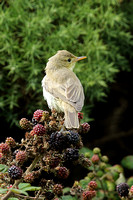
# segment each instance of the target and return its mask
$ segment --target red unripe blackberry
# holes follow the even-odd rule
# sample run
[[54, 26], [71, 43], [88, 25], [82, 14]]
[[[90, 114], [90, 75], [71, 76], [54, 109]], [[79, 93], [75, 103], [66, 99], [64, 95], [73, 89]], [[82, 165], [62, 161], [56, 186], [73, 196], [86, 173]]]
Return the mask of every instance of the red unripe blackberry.
[[98, 155], [96, 154], [94, 154], [91, 159], [91, 160], [93, 164], [97, 164], [99, 161], [100, 160]]
[[21, 164], [25, 161], [27, 157], [26, 152], [27, 151], [18, 151], [16, 154], [16, 161], [20, 163]]
[[82, 194], [82, 199], [85, 200], [90, 200], [94, 197], [96, 196], [96, 191], [95, 190], [92, 190], [88, 191], [84, 191]]
[[7, 189], [13, 188], [11, 187], [14, 185], [11, 185], [7, 186]]
[[28, 119], [24, 118], [22, 118], [19, 123], [21, 127], [22, 128], [26, 130], [31, 130], [32, 128], [32, 124], [29, 120], [28, 122]]
[[16, 180], [21, 178], [22, 176], [22, 169], [14, 165], [13, 165], [8, 169], [8, 173], [10, 177], [11, 178]]
[[4, 154], [0, 153], [0, 159], [4, 156], [2, 155]]
[[129, 193], [129, 187], [127, 183], [119, 183], [121, 184], [117, 185], [116, 189], [120, 197], [127, 197]]
[[10, 149], [8, 144], [6, 143], [0, 143], [0, 153], [4, 154], [8, 154]]
[[34, 133], [34, 134], [38, 135], [42, 135], [46, 133], [46, 130], [44, 126], [40, 124], [36, 124], [38, 125], [35, 125], [33, 129]]
[[63, 189], [62, 185], [60, 184], [55, 184], [53, 187], [53, 193], [57, 195], [57, 196], [62, 195]]
[[15, 141], [12, 137], [7, 137], [5, 143], [6, 143], [11, 147], [15, 146], [16, 142]]
[[82, 124], [81, 123], [82, 131], [81, 129], [82, 133], [88, 133], [90, 129], [90, 125], [86, 122]]
[[79, 112], [78, 113], [78, 118], [79, 120], [83, 119], [83, 113]]
[[32, 172], [30, 172], [24, 176], [24, 181], [28, 183], [32, 183], [33, 182], [35, 177], [34, 178], [34, 173]]
[[67, 179], [69, 175], [69, 170], [65, 167], [58, 167], [58, 169], [57, 174], [59, 178], [63, 179]]
[[33, 115], [34, 119], [39, 122], [43, 115], [43, 113], [44, 111], [40, 109], [39, 109], [35, 111]]
[[133, 184], [130, 189], [130, 192], [132, 196], [133, 194]]
[[97, 188], [97, 184], [96, 181], [90, 181], [88, 185], [91, 191], [92, 190], [93, 190]]

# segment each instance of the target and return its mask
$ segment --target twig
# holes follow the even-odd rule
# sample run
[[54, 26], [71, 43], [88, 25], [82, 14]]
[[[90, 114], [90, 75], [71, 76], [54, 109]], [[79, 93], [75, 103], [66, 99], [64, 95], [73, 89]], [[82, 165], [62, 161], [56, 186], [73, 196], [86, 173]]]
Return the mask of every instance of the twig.
[[44, 200], [44, 197], [36, 197], [38, 198], [34, 197], [28, 196], [18, 194], [14, 194], [14, 196], [23, 198], [27, 199], [36, 200]]

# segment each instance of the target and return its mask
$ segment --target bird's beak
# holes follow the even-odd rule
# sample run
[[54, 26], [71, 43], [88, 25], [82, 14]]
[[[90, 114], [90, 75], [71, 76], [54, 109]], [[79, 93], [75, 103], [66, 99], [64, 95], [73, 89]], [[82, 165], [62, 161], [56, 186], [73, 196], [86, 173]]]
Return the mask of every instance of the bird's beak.
[[80, 56], [82, 57], [77, 57], [76, 60], [76, 62], [82, 60], [82, 59], [86, 59], [88, 57], [84, 56]]

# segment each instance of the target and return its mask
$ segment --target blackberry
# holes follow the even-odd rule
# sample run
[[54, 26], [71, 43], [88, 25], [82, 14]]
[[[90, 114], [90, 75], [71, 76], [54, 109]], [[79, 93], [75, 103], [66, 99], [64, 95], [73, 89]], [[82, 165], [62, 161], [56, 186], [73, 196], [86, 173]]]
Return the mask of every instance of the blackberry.
[[130, 189], [130, 194], [133, 195], [133, 184]]
[[81, 125], [82, 129], [82, 133], [88, 133], [90, 129], [90, 125], [86, 122], [82, 124]]
[[6, 143], [0, 143], [0, 153], [4, 154], [8, 154], [10, 150], [9, 145]]
[[62, 195], [63, 191], [63, 188], [61, 184], [55, 184], [53, 187], [53, 193], [59, 196]]
[[50, 148], [57, 150], [62, 150], [68, 147], [69, 145], [68, 132], [66, 131], [62, 132], [55, 132], [51, 134], [49, 141]]
[[32, 124], [29, 120], [28, 122], [28, 119], [24, 118], [22, 118], [19, 123], [21, 127], [22, 128], [26, 130], [31, 130], [32, 128]]
[[13, 165], [8, 169], [8, 173], [11, 178], [17, 180], [15, 179], [20, 179], [22, 176], [22, 169], [14, 165]]
[[44, 126], [40, 124], [36, 124], [38, 125], [35, 125], [33, 129], [34, 133], [34, 134], [38, 135], [42, 135], [46, 133], [46, 130]]
[[35, 179], [34, 174], [33, 172], [30, 172], [24, 176], [24, 181], [28, 183], [32, 183], [34, 180]]
[[15, 140], [11, 137], [7, 137], [5, 143], [7, 143], [10, 147], [14, 147], [16, 144]]
[[78, 133], [74, 131], [69, 131], [70, 134], [68, 136], [69, 142], [74, 145], [77, 145], [80, 141], [80, 137]]
[[64, 154], [64, 158], [66, 162], [78, 160], [79, 156], [79, 152], [78, 149], [76, 149], [68, 148]]
[[35, 120], [38, 121], [40, 121], [43, 115], [43, 113], [44, 111], [40, 109], [39, 109], [35, 111], [33, 115]]
[[63, 179], [67, 179], [69, 175], [69, 170], [65, 167], [58, 167], [57, 170], [57, 174], [59, 178]]
[[25, 163], [24, 162], [27, 158], [26, 151], [18, 151], [16, 154], [16, 161], [20, 163], [21, 164]]
[[45, 200], [52, 200], [53, 199], [55, 195], [51, 192], [47, 191], [49, 192], [45, 192]]
[[97, 164], [98, 163], [100, 159], [98, 155], [96, 154], [94, 154], [91, 159], [91, 160], [93, 164]]
[[88, 185], [91, 191], [92, 190], [93, 190], [97, 188], [97, 184], [96, 181], [90, 181]]
[[85, 200], [90, 200], [94, 197], [96, 196], [96, 191], [94, 190], [90, 190], [92, 191], [84, 191], [82, 195], [82, 199]]
[[83, 113], [79, 112], [78, 113], [78, 118], [79, 120], [83, 119]]
[[127, 197], [129, 193], [129, 187], [127, 183], [119, 183], [121, 184], [117, 185], [116, 189], [120, 197]]
[[32, 118], [32, 122], [33, 126], [37, 125], [38, 123], [38, 121], [34, 118]]

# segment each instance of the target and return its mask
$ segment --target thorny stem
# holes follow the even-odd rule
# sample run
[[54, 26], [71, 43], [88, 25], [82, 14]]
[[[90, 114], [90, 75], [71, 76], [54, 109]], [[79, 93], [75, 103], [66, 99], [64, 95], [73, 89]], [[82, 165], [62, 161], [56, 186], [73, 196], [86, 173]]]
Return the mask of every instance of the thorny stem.
[[[36, 164], [40, 159], [43, 155], [41, 155], [37, 154], [35, 158], [31, 164], [27, 169], [24, 174], [26, 174], [32, 171], [34, 168]], [[3, 196], [1, 200], [6, 200], [11, 196], [12, 192], [12, 188], [13, 188], [17, 187], [22, 180], [23, 179], [19, 179], [18, 181], [17, 179], [12, 187], [4, 197]]]

